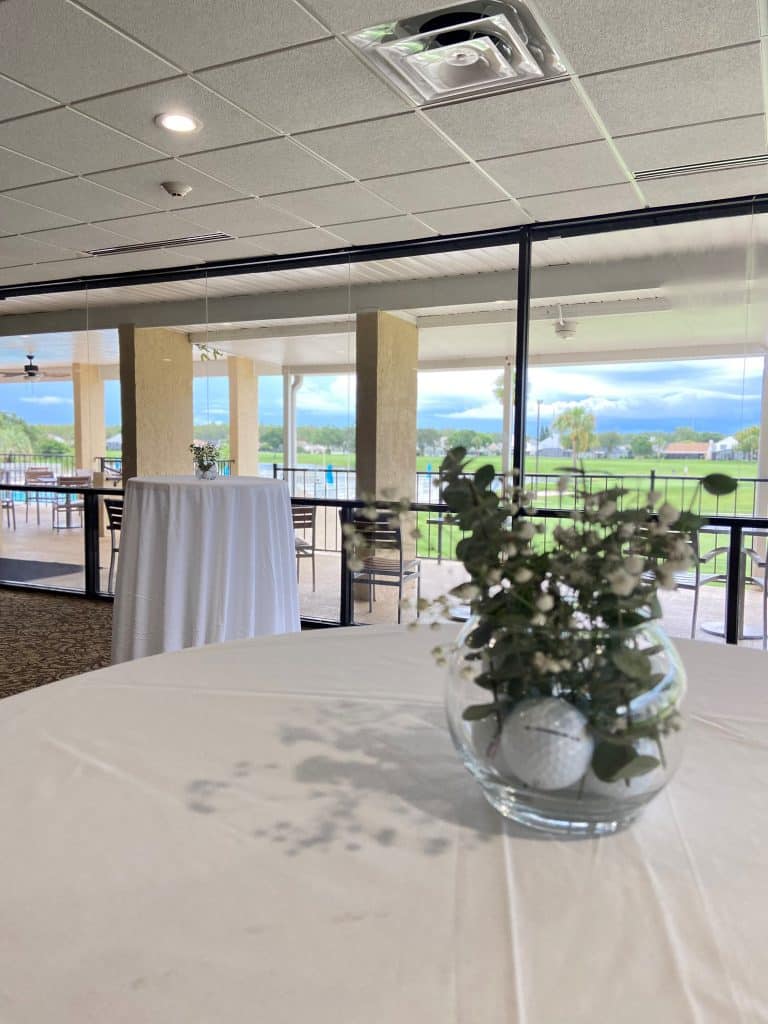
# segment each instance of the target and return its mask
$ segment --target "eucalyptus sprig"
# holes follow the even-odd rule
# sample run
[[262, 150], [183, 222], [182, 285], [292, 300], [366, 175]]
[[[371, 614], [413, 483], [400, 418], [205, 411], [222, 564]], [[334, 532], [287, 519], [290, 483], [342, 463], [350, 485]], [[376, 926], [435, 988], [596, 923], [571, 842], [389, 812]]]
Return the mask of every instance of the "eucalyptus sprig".
[[219, 453], [220, 449], [217, 443], [210, 441], [201, 442], [195, 441], [189, 445], [189, 450], [193, 456], [193, 460], [196, 466], [203, 471], [208, 471], [215, 466], [219, 457]]

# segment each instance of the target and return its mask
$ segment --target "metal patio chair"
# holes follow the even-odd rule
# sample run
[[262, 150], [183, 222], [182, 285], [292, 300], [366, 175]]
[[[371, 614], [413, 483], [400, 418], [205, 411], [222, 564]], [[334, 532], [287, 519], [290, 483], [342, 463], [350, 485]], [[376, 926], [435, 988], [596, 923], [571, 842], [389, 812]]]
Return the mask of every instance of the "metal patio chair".
[[417, 618], [419, 614], [418, 604], [421, 592], [421, 561], [417, 558], [404, 558], [401, 528], [390, 524], [390, 514], [384, 513], [373, 521], [360, 517], [353, 518], [355, 535], [361, 539], [354, 552], [363, 564], [361, 569], [352, 571], [352, 582], [367, 584], [368, 590], [369, 613], [373, 610], [376, 586], [396, 587], [398, 591], [398, 610], [397, 621], [401, 624], [402, 614], [401, 606], [404, 584], [415, 581], [417, 594]]
[[317, 506], [291, 506], [293, 526], [295, 533], [295, 548], [297, 568], [297, 583], [299, 580], [300, 564], [303, 559], [311, 559], [312, 575], [312, 592], [316, 591], [316, 567], [315, 562], [316, 540], [316, 520]]

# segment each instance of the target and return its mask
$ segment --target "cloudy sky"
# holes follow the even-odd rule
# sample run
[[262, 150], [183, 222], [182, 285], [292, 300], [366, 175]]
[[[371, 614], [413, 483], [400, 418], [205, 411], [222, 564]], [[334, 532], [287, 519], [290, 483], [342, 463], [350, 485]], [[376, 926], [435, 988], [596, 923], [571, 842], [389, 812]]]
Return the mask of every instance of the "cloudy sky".
[[[529, 433], [534, 434], [538, 408], [543, 427], [565, 408], [579, 404], [594, 411], [599, 431], [635, 432], [673, 429], [677, 426], [691, 426], [698, 430], [729, 433], [758, 422], [763, 360], [752, 358], [568, 367], [535, 367], [530, 370], [528, 399]], [[466, 427], [492, 432], [501, 429], [502, 409], [493, 392], [500, 371], [492, 370], [420, 373], [419, 377], [419, 426], [446, 429]], [[32, 423], [51, 424], [71, 422], [73, 414], [71, 382], [0, 383], [0, 411], [15, 413]], [[299, 424], [350, 426], [354, 422], [355, 399], [354, 378], [347, 376], [306, 377], [298, 398]], [[226, 378], [208, 378], [195, 381], [195, 417], [198, 422], [224, 421], [228, 415]], [[260, 421], [269, 425], [282, 422], [282, 380], [278, 376], [260, 379]], [[108, 382], [105, 389], [107, 422], [113, 424], [120, 422], [118, 382]]]

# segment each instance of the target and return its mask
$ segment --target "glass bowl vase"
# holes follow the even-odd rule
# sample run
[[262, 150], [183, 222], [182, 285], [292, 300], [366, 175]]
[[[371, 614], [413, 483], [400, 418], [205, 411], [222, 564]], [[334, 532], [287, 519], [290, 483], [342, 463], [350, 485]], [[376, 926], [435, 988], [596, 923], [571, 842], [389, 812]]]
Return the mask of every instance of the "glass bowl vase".
[[[487, 646], [478, 646], [477, 619], [468, 620], [448, 655], [446, 706], [449, 728], [458, 753], [490, 803], [505, 817], [548, 833], [593, 836], [613, 833], [629, 825], [667, 784], [679, 763], [683, 734], [679, 709], [685, 690], [685, 673], [681, 660], [664, 630], [654, 621], [630, 628], [560, 631], [556, 637], [539, 635], [530, 627], [521, 627], [518, 633], [507, 631]], [[492, 681], [485, 673], [494, 666]], [[556, 650], [557, 658], [543, 654]]]

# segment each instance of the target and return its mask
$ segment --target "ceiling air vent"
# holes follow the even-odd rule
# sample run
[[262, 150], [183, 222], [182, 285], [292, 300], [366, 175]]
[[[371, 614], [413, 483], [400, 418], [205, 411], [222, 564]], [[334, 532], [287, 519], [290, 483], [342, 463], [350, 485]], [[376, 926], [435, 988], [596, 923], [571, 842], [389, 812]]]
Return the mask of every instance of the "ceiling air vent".
[[537, 84], [566, 75], [565, 67], [524, 3], [505, 3], [500, 0], [481, 0], [444, 8], [416, 16], [367, 28], [350, 36], [350, 41], [393, 82], [420, 105], [450, 100], [498, 90]]
[[746, 167], [761, 166], [768, 164], [768, 154], [760, 154], [760, 155], [684, 165], [636, 172], [635, 179], [640, 182], [649, 181], [705, 172], [719, 171]]
[[85, 254], [93, 256], [127, 254], [137, 253], [160, 249], [199, 245], [204, 243], [233, 240], [234, 236], [220, 232], [170, 239], [153, 242], [129, 244], [91, 250], [87, 250]]

